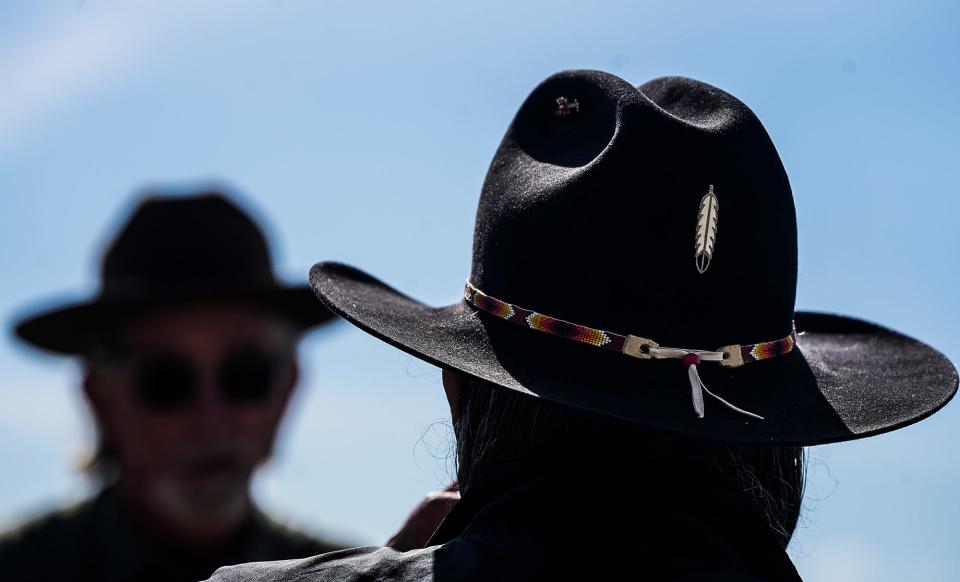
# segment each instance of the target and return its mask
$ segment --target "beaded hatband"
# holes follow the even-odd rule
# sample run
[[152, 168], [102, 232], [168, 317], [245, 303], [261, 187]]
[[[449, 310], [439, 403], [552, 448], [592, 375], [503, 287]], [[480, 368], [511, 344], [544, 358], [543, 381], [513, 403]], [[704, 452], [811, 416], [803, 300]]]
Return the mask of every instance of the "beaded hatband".
[[794, 325], [789, 335], [781, 339], [745, 345], [736, 344], [722, 347], [714, 351], [705, 350], [663, 347], [653, 340], [632, 335], [623, 335], [554, 318], [495, 298], [476, 288], [468, 281], [465, 288], [464, 297], [469, 304], [482, 311], [509, 322], [555, 336], [607, 350], [617, 351], [639, 359], [679, 359], [688, 369], [693, 395], [694, 408], [699, 417], [703, 419], [703, 404], [701, 390], [712, 396], [739, 413], [763, 420], [761, 416], [738, 408], [706, 389], [699, 377], [696, 366], [703, 362], [716, 362], [725, 367], [738, 367], [746, 363], [764, 360], [789, 353], [795, 348], [797, 333]]

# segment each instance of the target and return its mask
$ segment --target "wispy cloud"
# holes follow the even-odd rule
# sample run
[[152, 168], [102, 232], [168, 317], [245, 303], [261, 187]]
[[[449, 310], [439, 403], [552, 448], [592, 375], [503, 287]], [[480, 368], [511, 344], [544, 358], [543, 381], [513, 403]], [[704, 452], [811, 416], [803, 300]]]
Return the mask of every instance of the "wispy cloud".
[[192, 29], [203, 29], [215, 22], [235, 22], [237, 13], [230, 5], [219, 1], [199, 2], [173, 1], [146, 3], [112, 2], [89, 3], [76, 10], [61, 6], [59, 12], [50, 10], [36, 30], [15, 46], [0, 46], [5, 57], [0, 58], [0, 151], [7, 149], [57, 114], [97, 94], [113, 88], [134, 74], [140, 74], [165, 55], [183, 33]]
[[84, 405], [76, 379], [72, 377], [67, 381], [59, 374], [6, 375], [0, 388], [0, 400], [4, 404], [0, 409], [0, 442], [7, 446], [27, 446], [31, 443], [38, 442], [72, 446], [78, 442], [78, 436], [91, 431], [84, 417]]
[[861, 540], [853, 539], [836, 539], [823, 541], [815, 554], [807, 559], [803, 565], [807, 567], [806, 578], [813, 582], [835, 580], [843, 580], [847, 582], [872, 582], [878, 580], [884, 569], [882, 556], [877, 550]]
[[827, 582], [837, 580], [848, 582], [879, 582], [903, 580], [923, 580], [927, 582], [945, 582], [953, 579], [942, 559], [934, 553], [921, 551], [916, 548], [902, 548], [894, 554], [884, 553], [882, 545], [875, 545], [866, 538], [843, 536], [823, 540], [815, 552], [797, 562], [799, 571], [808, 582]]

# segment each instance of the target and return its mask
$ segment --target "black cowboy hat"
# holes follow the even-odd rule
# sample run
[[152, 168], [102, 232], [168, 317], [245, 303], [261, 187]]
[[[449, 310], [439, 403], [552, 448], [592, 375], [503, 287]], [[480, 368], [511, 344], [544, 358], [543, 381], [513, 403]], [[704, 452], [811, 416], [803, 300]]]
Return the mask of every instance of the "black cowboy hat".
[[353, 324], [421, 359], [526, 394], [671, 431], [726, 441], [807, 445], [860, 438], [905, 426], [937, 411], [954, 395], [959, 380], [954, 366], [935, 349], [895, 331], [848, 316], [794, 311], [797, 270], [797, 230], [791, 188], [774, 145], [754, 113], [735, 97], [702, 82], [676, 77], [656, 79], [637, 88], [613, 75], [591, 70], [555, 74], [536, 88], [521, 107], [493, 159], [482, 190], [476, 224], [472, 268], [464, 302], [440, 308], [427, 307], [357, 269], [337, 263], [320, 263], [311, 270], [311, 286], [323, 303]]
[[277, 281], [272, 269], [269, 250], [264, 235], [250, 216], [222, 194], [214, 192], [203, 192], [188, 196], [145, 196], [105, 252], [101, 267], [101, 289], [93, 299], [64, 306], [29, 316], [16, 324], [15, 331], [20, 338], [37, 347], [65, 354], [79, 354], [96, 343], [104, 332], [159, 305], [181, 302], [234, 299], [250, 303], [280, 314], [302, 330], [332, 319], [334, 314], [318, 304], [307, 286], [286, 286]]

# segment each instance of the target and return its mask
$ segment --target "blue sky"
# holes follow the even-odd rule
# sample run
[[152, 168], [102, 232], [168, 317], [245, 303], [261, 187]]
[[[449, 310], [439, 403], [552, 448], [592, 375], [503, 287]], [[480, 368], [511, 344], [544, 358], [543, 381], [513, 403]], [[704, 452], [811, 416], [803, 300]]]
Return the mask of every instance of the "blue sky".
[[[960, 359], [960, 311], [957, 306], [960, 192], [956, 173], [960, 140], [960, 8], [952, 2], [520, 2], [166, 1], [55, 1], [0, 3], [0, 310], [7, 325], [23, 310], [93, 293], [99, 249], [138, 191], [149, 185], [230, 184], [271, 227], [279, 271], [289, 280], [302, 280], [311, 263], [327, 258], [352, 262], [433, 305], [455, 302], [467, 273], [475, 207], [486, 166], [516, 109], [535, 84], [556, 71], [573, 68], [605, 69], [637, 84], [663, 74], [683, 74], [723, 87], [753, 107], [777, 144], [796, 196], [800, 236], [798, 307], [847, 313], [889, 325], [933, 344], [954, 360]], [[283, 435], [282, 452], [257, 480], [257, 497], [276, 513], [317, 531], [341, 532], [356, 543], [378, 543], [388, 536], [423, 492], [443, 484], [449, 473], [449, 435], [438, 371], [344, 325], [315, 334], [304, 342], [305, 380]], [[790, 552], [808, 580], [947, 580], [960, 566], [951, 524], [958, 523], [960, 413], [952, 405], [926, 422], [873, 440], [814, 448], [807, 516]], [[70, 468], [91, 438], [72, 363], [27, 351], [7, 334], [0, 344], [0, 465], [8, 468], [0, 484], [0, 523], [10, 523], [46, 506], [85, 495], [84, 481]]]

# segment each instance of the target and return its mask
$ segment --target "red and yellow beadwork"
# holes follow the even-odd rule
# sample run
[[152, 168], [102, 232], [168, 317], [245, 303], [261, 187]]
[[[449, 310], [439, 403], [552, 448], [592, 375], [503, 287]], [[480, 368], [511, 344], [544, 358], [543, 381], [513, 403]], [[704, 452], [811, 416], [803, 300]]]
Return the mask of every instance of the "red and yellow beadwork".
[[[481, 311], [488, 313], [504, 320], [548, 334], [604, 349], [623, 352], [627, 340], [627, 336], [562, 320], [532, 311], [490, 296], [476, 288], [468, 280], [465, 290], [464, 297], [467, 302]], [[764, 360], [791, 352], [796, 344], [796, 329], [794, 328], [789, 336], [777, 340], [739, 346], [743, 363]]]
[[528, 326], [533, 329], [575, 341], [601, 347], [611, 343], [610, 337], [602, 330], [575, 324], [553, 318], [537, 313], [531, 313], [526, 319]]
[[478, 290], [475, 290], [472, 303], [480, 309], [503, 319], [509, 320], [515, 315], [515, 311], [512, 305], [488, 296]]
[[757, 361], [770, 358], [788, 353], [793, 350], [796, 342], [796, 329], [794, 328], [789, 336], [776, 341], [766, 342], [750, 345], [741, 346], [741, 351], [744, 362]]

